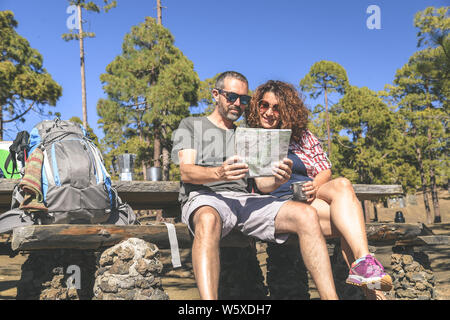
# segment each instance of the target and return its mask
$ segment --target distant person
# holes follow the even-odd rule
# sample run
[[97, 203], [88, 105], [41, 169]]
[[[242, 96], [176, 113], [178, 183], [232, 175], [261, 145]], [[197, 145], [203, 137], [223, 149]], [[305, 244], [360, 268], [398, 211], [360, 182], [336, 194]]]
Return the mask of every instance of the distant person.
[[[182, 120], [173, 137], [174, 143], [172, 157], [179, 162], [181, 175], [180, 200], [182, 204], [182, 221], [187, 224], [194, 236], [192, 251], [192, 264], [201, 299], [217, 299], [220, 268], [219, 245], [220, 239], [225, 236], [234, 228], [249, 236], [271, 242], [282, 243], [286, 241], [289, 233], [298, 234], [301, 251], [305, 264], [317, 286], [321, 299], [337, 299], [326, 243], [321, 230], [316, 209], [307, 204], [284, 200], [268, 195], [260, 195], [248, 192], [246, 174], [248, 170], [247, 164], [238, 161], [234, 148], [235, 121], [240, 117], [250, 101], [248, 94], [248, 81], [242, 74], [232, 71], [222, 73], [218, 78], [212, 93], [216, 105], [214, 111], [208, 117], [190, 117]], [[274, 167], [274, 177], [255, 178], [259, 189], [269, 193], [288, 181], [291, 173], [292, 161], [285, 158], [280, 165]]]
[[[269, 193], [282, 199], [292, 199], [293, 193], [290, 187], [292, 183], [299, 181], [307, 181], [302, 188], [307, 197], [307, 203], [311, 204], [318, 212], [321, 229], [326, 238], [340, 237], [344, 256], [350, 268], [350, 272], [346, 282], [350, 284], [370, 289], [379, 289], [383, 291], [389, 291], [392, 287], [392, 278], [386, 274], [382, 265], [369, 251], [362, 208], [355, 194], [352, 184], [348, 179], [341, 177], [332, 180], [331, 164], [323, 150], [319, 141], [307, 128], [308, 120], [308, 111], [295, 88], [291, 85], [284, 82], [271, 80], [259, 86], [254, 93], [249, 107], [246, 111], [246, 122], [249, 127], [271, 129], [292, 129], [291, 143], [289, 147], [288, 158], [293, 162], [292, 173], [289, 181]], [[373, 297], [373, 292], [365, 292]], [[303, 215], [299, 210], [298, 215]], [[385, 297], [379, 294], [379, 298]]]

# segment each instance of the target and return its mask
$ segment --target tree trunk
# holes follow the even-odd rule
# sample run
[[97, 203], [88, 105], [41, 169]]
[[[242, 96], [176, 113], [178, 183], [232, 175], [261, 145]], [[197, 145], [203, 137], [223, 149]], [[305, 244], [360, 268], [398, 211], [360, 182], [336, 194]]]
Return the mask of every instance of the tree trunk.
[[[144, 160], [141, 161], [143, 175], [143, 179], [144, 181], [148, 179], [147, 178], [146, 165]], [[139, 127], [139, 138], [141, 142], [144, 140], [143, 137], [143, 132], [142, 127]]]
[[[427, 194], [426, 182], [424, 169], [422, 157], [422, 152], [420, 147], [416, 146], [416, 151], [417, 159], [419, 167], [420, 178], [421, 178], [422, 189], [424, 200], [425, 209], [426, 211], [427, 223], [430, 224], [432, 223], [432, 219], [430, 207]], [[416, 128], [414, 123], [412, 123], [412, 133], [414, 138], [416, 138]]]
[[426, 182], [423, 164], [422, 158], [421, 149], [417, 147], [416, 150], [417, 157], [419, 166], [420, 177], [421, 179], [424, 202], [426, 212], [427, 222], [429, 224], [431, 224], [433, 220], [432, 217], [427, 193]]
[[163, 146], [162, 151], [162, 159], [163, 165], [162, 176], [162, 180], [164, 181], [168, 181], [169, 179], [169, 168], [170, 170], [169, 162], [170, 158], [169, 155], [169, 149], [165, 146]]
[[162, 25], [162, 11], [161, 0], [157, 0], [157, 23], [160, 25]]
[[327, 89], [325, 86], [324, 90], [325, 98], [326, 120], [327, 131], [328, 143], [328, 157], [331, 158], [331, 153], [332, 153], [331, 149], [331, 145], [330, 128], [329, 117], [328, 106]]
[[87, 112], [86, 87], [85, 68], [84, 45], [83, 37], [82, 14], [82, 9], [80, 5], [77, 6], [78, 12], [79, 35], [80, 53], [80, 58], [81, 76], [82, 98], [82, 105], [83, 125], [86, 131], [88, 127]]
[[3, 141], [3, 123], [4, 125], [3, 120], [3, 106], [0, 106], [0, 141]]
[[[435, 173], [433, 165], [434, 158], [434, 153], [431, 147], [430, 148], [429, 153], [429, 157], [431, 161], [430, 170], [429, 168], [430, 178], [430, 183], [434, 215], [434, 223], [440, 223], [441, 219], [439, 203], [437, 192]], [[431, 130], [429, 129], [427, 130], [428, 140], [429, 146], [431, 146], [432, 140]]]
[[161, 140], [159, 126], [154, 124], [154, 151], [153, 162], [154, 160], [153, 166], [156, 167], [161, 167], [160, 154], [161, 156]]

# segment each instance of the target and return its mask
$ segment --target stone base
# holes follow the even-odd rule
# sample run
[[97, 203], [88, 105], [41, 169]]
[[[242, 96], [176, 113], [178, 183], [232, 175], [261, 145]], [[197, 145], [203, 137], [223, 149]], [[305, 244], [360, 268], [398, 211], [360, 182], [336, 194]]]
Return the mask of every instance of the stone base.
[[429, 258], [425, 253], [419, 252], [414, 252], [414, 248], [409, 247], [398, 246], [393, 248], [393, 253], [391, 257], [391, 263], [393, 271], [392, 275], [396, 299], [405, 300], [435, 300], [435, 278], [431, 269]]
[[94, 287], [94, 300], [169, 300], [169, 296], [163, 291], [161, 279], [158, 275], [162, 272], [163, 265], [159, 260], [160, 253], [156, 245], [148, 243], [140, 239], [135, 238], [131, 238], [104, 251], [99, 260], [99, 268], [96, 272], [96, 277]]
[[264, 284], [264, 278], [257, 257], [256, 248], [254, 246], [243, 248], [221, 248], [220, 252], [221, 270], [219, 282], [219, 299], [226, 300], [262, 300], [267, 299], [267, 288]]
[[163, 266], [159, 259], [159, 250], [155, 245], [136, 238], [131, 238], [107, 249], [102, 253], [86, 250], [45, 250], [30, 253], [28, 259], [22, 266], [22, 275], [17, 288], [17, 300], [23, 300], [155, 300], [168, 300], [169, 298], [162, 288], [160, 274]]
[[267, 282], [270, 294], [270, 299], [275, 300], [309, 300], [310, 298], [308, 283], [308, 275], [301, 256], [298, 246], [277, 245], [277, 244], [268, 243], [266, 251], [267, 253]]
[[48, 250], [30, 253], [28, 258], [22, 266], [22, 273], [17, 288], [17, 300], [90, 300], [93, 296], [92, 288], [94, 283], [94, 275], [96, 268], [96, 253], [92, 251], [82, 250], [63, 250]]

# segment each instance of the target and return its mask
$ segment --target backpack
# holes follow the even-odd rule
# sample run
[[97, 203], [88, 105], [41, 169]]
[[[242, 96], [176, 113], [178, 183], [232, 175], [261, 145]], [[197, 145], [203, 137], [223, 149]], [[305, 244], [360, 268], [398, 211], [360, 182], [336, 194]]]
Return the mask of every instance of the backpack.
[[[5, 178], [20, 179], [20, 173], [19, 168], [16, 161], [19, 161], [22, 169], [25, 165], [26, 159], [27, 159], [28, 145], [30, 134], [26, 131], [20, 131], [17, 135], [14, 141], [9, 147], [9, 153], [7, 157], [4, 162]], [[9, 172], [9, 168], [11, 168], [11, 172]]]
[[106, 224], [127, 225], [136, 223], [136, 217], [131, 207], [121, 201], [111, 183], [111, 179], [104, 165], [102, 155], [96, 146], [89, 138], [85, 129], [80, 124], [58, 119], [52, 120], [45, 120], [39, 123], [31, 130], [27, 148], [30, 158], [36, 148], [40, 148], [44, 153], [41, 178], [42, 191], [44, 203], [49, 212], [29, 213], [19, 209], [20, 204], [24, 197], [23, 191], [17, 185], [13, 192], [13, 197], [10, 211], [0, 215], [0, 233], [9, 231], [18, 226], [33, 224]]

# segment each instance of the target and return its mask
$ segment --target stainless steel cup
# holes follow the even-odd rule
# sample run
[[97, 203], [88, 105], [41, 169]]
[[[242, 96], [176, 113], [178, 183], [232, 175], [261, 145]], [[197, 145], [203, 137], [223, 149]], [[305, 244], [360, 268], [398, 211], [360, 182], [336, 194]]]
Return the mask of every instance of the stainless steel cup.
[[306, 195], [302, 190], [303, 185], [309, 181], [298, 181], [300, 182], [295, 182], [290, 185], [290, 187], [293, 192], [293, 200], [302, 202], [307, 200], [307, 196]]

